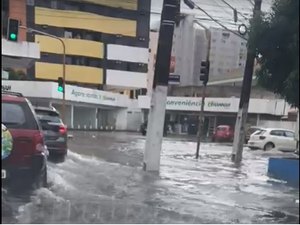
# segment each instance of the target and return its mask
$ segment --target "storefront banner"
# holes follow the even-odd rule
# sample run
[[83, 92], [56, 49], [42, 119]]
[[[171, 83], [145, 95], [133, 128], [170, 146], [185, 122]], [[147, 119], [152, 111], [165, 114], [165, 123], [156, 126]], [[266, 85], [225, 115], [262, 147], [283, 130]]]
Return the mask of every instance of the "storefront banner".
[[[288, 107], [286, 101], [278, 99], [277, 100], [261, 99], [251, 99], [249, 107], [249, 113], [262, 114], [281, 115], [285, 115], [285, 108]], [[216, 112], [233, 113], [237, 113], [239, 104], [239, 98], [231, 98], [205, 98], [204, 112]], [[178, 111], [201, 111], [201, 106], [202, 98], [184, 97], [167, 97], [166, 108], [167, 110]], [[150, 109], [150, 98], [147, 96], [139, 96], [138, 102], [140, 108], [145, 109]]]
[[[128, 107], [129, 101], [128, 96], [123, 95], [115, 93], [86, 88], [70, 85], [66, 85], [65, 89], [66, 93], [66, 101], [72, 101], [86, 103], [103, 105], [119, 107]], [[26, 97], [42, 98], [57, 99], [63, 99], [63, 93], [57, 91], [58, 84], [54, 82], [28, 81], [20, 81], [2, 80], [2, 90], [22, 93]]]

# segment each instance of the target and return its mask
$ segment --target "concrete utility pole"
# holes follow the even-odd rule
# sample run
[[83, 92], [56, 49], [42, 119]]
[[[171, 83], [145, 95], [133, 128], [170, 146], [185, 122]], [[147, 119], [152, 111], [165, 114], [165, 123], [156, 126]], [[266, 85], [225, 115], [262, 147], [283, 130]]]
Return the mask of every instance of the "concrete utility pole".
[[156, 61], [152, 95], [148, 122], [146, 144], [145, 148], [144, 161], [144, 170], [158, 172], [160, 165], [160, 157], [162, 142], [164, 126], [165, 115], [166, 105], [170, 67], [171, 53], [173, 40], [173, 36], [175, 24], [176, 17], [180, 12], [180, 0], [164, 0], [161, 18], [160, 30], [158, 44], [157, 57]]
[[[243, 148], [245, 137], [245, 127], [247, 119], [248, 110], [251, 91], [253, 71], [254, 69], [254, 63], [256, 55], [256, 50], [255, 46], [252, 46], [248, 44], [246, 66], [245, 66], [243, 83], [238, 112], [236, 121], [234, 139], [232, 155], [232, 161], [237, 164], [242, 161]], [[261, 9], [262, 0], [255, 0], [254, 11], [253, 17], [255, 18], [260, 15]]]
[[[203, 123], [204, 123], [203, 119], [204, 111], [205, 102], [206, 92], [206, 88], [207, 84], [205, 83], [204, 82], [203, 87], [202, 98], [200, 114], [199, 115], [199, 122], [198, 131], [197, 144], [196, 155], [196, 159], [200, 158], [199, 157], [200, 148], [202, 131], [203, 127]], [[210, 33], [209, 29], [204, 26], [199, 22], [197, 21], [198, 24], [205, 29], [207, 39], [208, 43], [207, 53], [206, 60], [208, 62], [209, 62], [210, 46]]]
[[20, 26], [20, 28], [25, 29], [29, 33], [35, 33], [50, 37], [58, 40], [61, 42], [63, 49], [63, 58], [62, 62], [63, 68], [63, 84], [64, 88], [63, 92], [62, 107], [62, 113], [61, 111], [62, 120], [65, 124], [66, 123], [65, 118], [65, 111], [66, 105], [65, 96], [66, 72], [66, 47], [63, 38], [61, 38], [57, 36], [41, 31], [31, 28], [23, 26]]

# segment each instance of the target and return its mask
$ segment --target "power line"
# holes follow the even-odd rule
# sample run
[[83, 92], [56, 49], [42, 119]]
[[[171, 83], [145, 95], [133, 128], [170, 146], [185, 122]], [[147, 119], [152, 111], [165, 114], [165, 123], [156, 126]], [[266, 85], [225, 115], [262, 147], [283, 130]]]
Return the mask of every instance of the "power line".
[[241, 35], [236, 32], [233, 31], [229, 29], [224, 25], [220, 22], [214, 18], [199, 6], [195, 3], [194, 4], [194, 5], [197, 9], [201, 11], [213, 21], [219, 25], [226, 30], [234, 34], [247, 41], [249, 40], [247, 39]]
[[244, 19], [249, 20], [249, 18], [248, 18], [238, 11], [235, 9], [237, 8], [235, 8], [228, 3], [224, 0], [221, 0], [222, 2], [231, 8], [231, 9], [236, 10], [237, 14], [241, 15]]
[[[218, 0], [214, 0], [214, 2], [218, 5], [214, 5], [216, 6], [223, 9], [224, 7], [219, 4]], [[225, 13], [232, 16], [232, 12], [228, 12], [227, 10], [224, 10]]]

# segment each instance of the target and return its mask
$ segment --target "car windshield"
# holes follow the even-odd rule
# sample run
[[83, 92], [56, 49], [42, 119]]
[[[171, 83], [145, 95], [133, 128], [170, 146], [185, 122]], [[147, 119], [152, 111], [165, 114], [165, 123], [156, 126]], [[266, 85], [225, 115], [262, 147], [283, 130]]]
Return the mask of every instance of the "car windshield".
[[218, 126], [217, 131], [225, 131], [230, 129], [227, 127], [219, 127]]
[[38, 116], [39, 121], [48, 122], [57, 123], [61, 123], [61, 120], [58, 114], [54, 112], [42, 111], [37, 111], [36, 109], [37, 118]]

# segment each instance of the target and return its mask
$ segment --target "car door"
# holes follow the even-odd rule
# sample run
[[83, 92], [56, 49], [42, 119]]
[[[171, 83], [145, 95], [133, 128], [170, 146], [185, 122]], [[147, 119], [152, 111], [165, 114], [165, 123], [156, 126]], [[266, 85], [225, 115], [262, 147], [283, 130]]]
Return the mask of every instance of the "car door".
[[270, 142], [273, 142], [275, 146], [277, 149], [281, 149], [286, 145], [285, 142], [286, 140], [284, 138], [284, 131], [280, 130], [272, 130], [270, 133]]
[[297, 143], [295, 139], [295, 133], [290, 131], [285, 131], [285, 137], [284, 135], [285, 141], [285, 142], [287, 150], [293, 151], [297, 149], [296, 148]]

